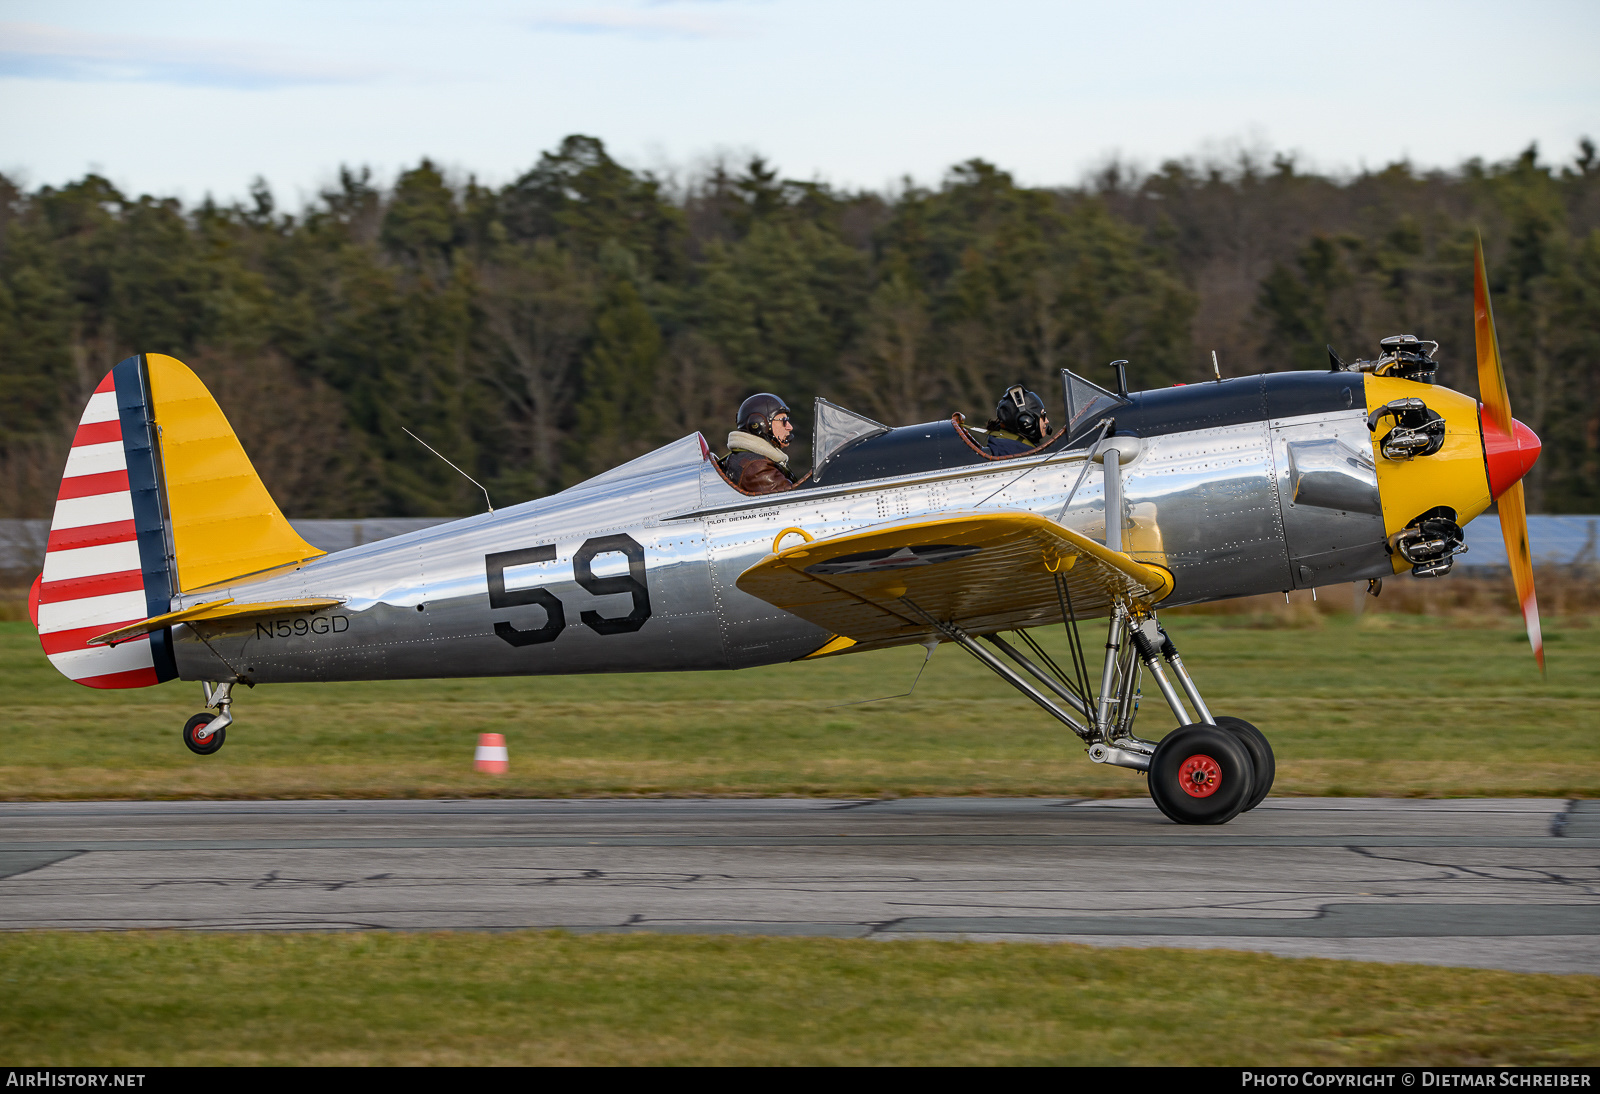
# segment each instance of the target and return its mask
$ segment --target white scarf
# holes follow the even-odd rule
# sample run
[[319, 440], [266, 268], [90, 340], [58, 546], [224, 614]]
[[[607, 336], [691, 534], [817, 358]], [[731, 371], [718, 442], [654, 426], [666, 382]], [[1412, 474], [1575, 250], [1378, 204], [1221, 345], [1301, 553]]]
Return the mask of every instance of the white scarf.
[[760, 437], [737, 429], [728, 435], [727, 445], [731, 452], [741, 450], [748, 451], [768, 459], [780, 467], [787, 467], [789, 457], [780, 448]]

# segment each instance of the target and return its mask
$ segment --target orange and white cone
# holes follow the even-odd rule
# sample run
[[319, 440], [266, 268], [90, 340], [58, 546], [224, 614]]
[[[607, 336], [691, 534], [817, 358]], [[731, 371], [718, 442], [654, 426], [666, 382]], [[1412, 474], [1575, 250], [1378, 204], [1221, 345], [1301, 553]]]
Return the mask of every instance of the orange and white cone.
[[478, 772], [499, 774], [508, 772], [508, 753], [503, 735], [496, 733], [482, 733], [479, 737], [476, 749], [474, 766]]

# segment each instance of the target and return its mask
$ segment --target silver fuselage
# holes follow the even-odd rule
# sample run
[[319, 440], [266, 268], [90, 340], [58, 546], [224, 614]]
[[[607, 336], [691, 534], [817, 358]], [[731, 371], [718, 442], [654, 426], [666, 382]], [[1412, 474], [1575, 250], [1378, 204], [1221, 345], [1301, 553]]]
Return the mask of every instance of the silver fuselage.
[[[1085, 449], [801, 488], [765, 497], [747, 497], [726, 483], [697, 433], [559, 494], [315, 559], [296, 568], [174, 598], [174, 609], [226, 596], [243, 603], [328, 596], [344, 603], [317, 613], [173, 628], [176, 663], [183, 679], [278, 682], [739, 668], [802, 658], [830, 641], [828, 632], [737, 589], [737, 577], [772, 551], [778, 533], [796, 527], [819, 539], [913, 517], [957, 510], [1024, 510], [1047, 515], [1096, 540], [1105, 540], [1104, 467]], [[1164, 607], [1392, 574], [1360, 389], [1347, 409], [1174, 431], [1138, 439], [1120, 466], [1124, 550], [1172, 571], [1176, 589]], [[894, 431], [949, 429], [947, 421]]]

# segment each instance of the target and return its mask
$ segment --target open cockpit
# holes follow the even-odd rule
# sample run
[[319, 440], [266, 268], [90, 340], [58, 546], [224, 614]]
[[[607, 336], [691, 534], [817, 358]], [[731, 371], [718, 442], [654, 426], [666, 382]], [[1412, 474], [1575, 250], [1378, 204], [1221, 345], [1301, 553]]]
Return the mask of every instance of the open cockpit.
[[1112, 393], [1063, 369], [1062, 388], [1065, 427], [1054, 431], [1026, 451], [1003, 455], [992, 454], [988, 430], [971, 425], [959, 411], [947, 419], [896, 427], [886, 425], [819, 397], [814, 401], [813, 469], [794, 483], [798, 490], [1017, 460], [1068, 450], [1093, 443], [1103, 419], [1114, 410], [1130, 406], [1129, 398]]

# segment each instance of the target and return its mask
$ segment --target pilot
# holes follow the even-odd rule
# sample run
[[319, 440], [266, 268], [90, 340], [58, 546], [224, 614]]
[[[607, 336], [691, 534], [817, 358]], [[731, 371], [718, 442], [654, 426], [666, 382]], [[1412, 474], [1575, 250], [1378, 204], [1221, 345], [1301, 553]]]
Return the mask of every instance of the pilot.
[[1052, 433], [1044, 403], [1037, 394], [1026, 390], [1020, 383], [1011, 386], [1002, 395], [997, 406], [994, 419], [988, 423], [988, 451], [992, 456], [1005, 456], [1026, 452], [1038, 445]]
[[788, 468], [789, 456], [782, 450], [788, 447], [794, 430], [789, 409], [780, 397], [769, 393], [758, 393], [747, 398], [738, 409], [736, 427], [728, 436], [729, 455], [721, 462], [725, 473], [741, 490], [758, 494], [791, 490], [795, 481]]

